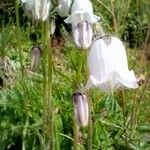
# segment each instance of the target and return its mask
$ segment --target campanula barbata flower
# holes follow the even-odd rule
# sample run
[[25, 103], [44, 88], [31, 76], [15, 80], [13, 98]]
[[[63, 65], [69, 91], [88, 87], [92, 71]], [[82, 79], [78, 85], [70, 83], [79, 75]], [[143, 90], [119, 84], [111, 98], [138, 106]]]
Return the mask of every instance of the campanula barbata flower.
[[65, 17], [68, 16], [69, 11], [72, 1], [73, 0], [58, 0], [58, 7], [56, 9], [58, 13], [61, 17]]
[[86, 95], [79, 92], [75, 93], [74, 93], [72, 97], [73, 102], [74, 106], [74, 110], [75, 116], [79, 125], [80, 126], [84, 127], [88, 124], [89, 114], [88, 103]]
[[77, 46], [82, 49], [88, 49], [91, 43], [93, 33], [92, 32], [92, 24], [98, 22], [100, 18], [97, 16], [93, 14], [93, 8], [92, 4], [90, 0], [75, 0], [73, 3], [71, 11], [71, 15], [66, 19], [65, 20], [66, 23], [70, 23], [72, 25], [72, 29], [74, 40]]
[[25, 2], [25, 8], [27, 11], [31, 11], [32, 12], [32, 16], [37, 20], [40, 20], [38, 19], [45, 21], [47, 19], [49, 12], [51, 4], [51, 1], [47, 0], [21, 0], [24, 4]]
[[95, 40], [92, 44], [89, 53], [88, 60], [89, 70], [90, 76], [86, 85], [83, 89], [83, 91], [95, 86], [99, 87], [102, 91], [109, 93], [111, 93], [121, 87], [132, 88], [134, 88], [133, 89], [138, 87], [137, 82], [137, 80], [133, 71], [132, 69], [131, 72], [128, 68], [128, 64], [127, 60], [126, 51], [122, 41], [115, 37], [110, 37], [110, 42], [106, 41], [109, 39], [102, 38]]
[[66, 23], [69, 23], [73, 25], [74, 26], [75, 26], [79, 23], [83, 21], [87, 21], [87, 22], [92, 24], [98, 22], [100, 18], [100, 17], [97, 16], [93, 14], [93, 8], [92, 4], [90, 0], [75, 0], [73, 3], [71, 11], [71, 15], [66, 19], [65, 20]]

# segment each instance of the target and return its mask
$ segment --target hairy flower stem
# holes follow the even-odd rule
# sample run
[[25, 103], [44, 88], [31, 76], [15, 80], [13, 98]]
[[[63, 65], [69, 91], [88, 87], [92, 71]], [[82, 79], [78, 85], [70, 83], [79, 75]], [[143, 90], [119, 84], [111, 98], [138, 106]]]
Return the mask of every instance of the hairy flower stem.
[[[91, 110], [92, 106], [92, 103], [90, 99], [89, 97], [89, 103], [88, 106], [89, 104], [89, 120], [88, 133], [88, 141], [87, 139], [88, 143], [87, 146], [88, 150], [92, 150], [92, 139], [93, 133], [92, 120], [91, 112], [92, 108]], [[88, 94], [88, 98], [89, 96]]]
[[21, 69], [21, 76], [24, 77], [24, 75], [23, 62], [21, 50], [20, 37], [20, 30], [19, 15], [19, 3], [18, 5], [19, 1], [17, 0], [15, 1], [15, 5], [16, 19], [16, 31], [17, 45], [17, 49], [19, 54], [19, 58]]
[[[144, 99], [144, 95], [146, 90], [148, 86], [148, 84], [150, 77], [150, 73], [149, 73], [146, 78], [145, 82], [145, 86], [144, 84], [142, 91], [140, 93], [136, 91], [135, 95], [133, 99], [132, 109], [131, 116], [130, 124], [131, 126], [131, 131], [134, 131], [136, 128], [137, 121], [137, 117], [139, 112], [139, 107], [142, 99], [143, 100]], [[133, 134], [133, 132], [131, 132], [130, 138], [132, 138]]]
[[127, 133], [126, 124], [126, 120], [125, 107], [125, 102], [124, 91], [125, 90], [121, 89], [121, 96], [122, 106], [123, 118], [125, 131], [125, 140], [126, 150], [128, 150], [128, 146]]
[[73, 150], [78, 150], [79, 149], [78, 146], [78, 127], [77, 120], [75, 116], [75, 113], [74, 116], [74, 130], [73, 128], [74, 132], [74, 137]]
[[52, 51], [51, 47], [49, 50], [50, 45], [50, 41], [49, 26], [48, 27], [49, 23], [48, 20], [44, 22], [42, 22], [42, 40], [43, 58], [43, 65], [42, 63], [43, 69], [43, 132], [44, 142], [42, 147], [44, 147], [47, 145], [48, 145], [48, 149], [53, 150], [53, 115], [52, 98]]
[[118, 33], [118, 29], [117, 22], [115, 14], [114, 1], [115, 0], [111, 0], [111, 11], [113, 19], [113, 27], [116, 34]]
[[29, 115], [28, 115], [30, 104], [30, 97], [28, 89], [26, 86], [25, 81], [24, 71], [23, 64], [23, 59], [21, 50], [20, 35], [20, 30], [19, 15], [19, 2], [20, 1], [16, 0], [15, 3], [16, 20], [16, 32], [17, 44], [17, 48], [19, 55], [19, 59], [21, 71], [21, 77], [22, 81], [21, 84], [23, 88], [24, 94], [23, 92], [24, 100], [24, 106], [26, 118], [25, 125], [23, 130], [22, 145], [22, 150], [25, 150], [26, 148], [26, 140], [25, 140], [27, 132], [27, 128], [29, 124]]

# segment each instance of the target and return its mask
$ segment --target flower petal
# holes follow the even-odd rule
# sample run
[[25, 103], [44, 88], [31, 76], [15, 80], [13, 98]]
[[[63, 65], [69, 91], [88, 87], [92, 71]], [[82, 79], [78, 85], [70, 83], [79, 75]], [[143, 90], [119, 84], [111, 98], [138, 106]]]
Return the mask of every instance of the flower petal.
[[73, 34], [74, 40], [77, 46], [82, 49], [86, 49], [89, 48], [90, 44], [91, 44], [93, 32], [92, 33], [92, 28], [91, 24], [87, 23], [89, 22], [84, 21], [79, 23], [78, 22], [77, 27], [76, 25], [73, 29]]
[[121, 87], [133, 88], [137, 88], [138, 86], [136, 82], [136, 78], [133, 71], [129, 71], [128, 68], [127, 58], [125, 49], [123, 45], [122, 41], [115, 37], [111, 37], [111, 42], [109, 45], [105, 42], [103, 38], [97, 40], [93, 42], [93, 43], [90, 50], [88, 60], [90, 76], [87, 85], [85, 86], [85, 90], [86, 89], [94, 85], [99, 87], [101, 90], [106, 92], [109, 93]]
[[92, 24], [99, 21], [100, 19], [101, 18], [93, 14], [93, 9], [92, 4], [89, 0], [85, 0], [79, 1], [80, 0], [75, 0], [72, 6], [71, 15], [66, 19], [65, 20], [66, 23], [69, 23], [73, 25], [74, 26], [75, 26], [79, 23], [83, 21], [86, 21]]
[[100, 19], [101, 18], [93, 14], [90, 14], [86, 12], [80, 12], [82, 11], [78, 12], [80, 11], [76, 12], [70, 15], [69, 17], [64, 20], [66, 23], [71, 24], [74, 26], [75, 26], [79, 23], [83, 21], [86, 21], [92, 24], [98, 22]]

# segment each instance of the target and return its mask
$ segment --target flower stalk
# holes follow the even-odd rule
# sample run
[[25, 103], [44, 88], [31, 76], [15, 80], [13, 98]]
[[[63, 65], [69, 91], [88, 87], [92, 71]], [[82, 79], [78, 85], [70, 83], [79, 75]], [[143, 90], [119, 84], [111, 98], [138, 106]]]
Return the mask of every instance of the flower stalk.
[[25, 123], [23, 131], [22, 144], [22, 150], [25, 150], [26, 148], [26, 135], [28, 131], [27, 132], [27, 128], [29, 124], [29, 113], [30, 101], [30, 97], [28, 89], [25, 83], [24, 69], [23, 64], [23, 57], [21, 49], [20, 36], [20, 30], [19, 15], [19, 4], [18, 0], [16, 0], [15, 3], [16, 20], [16, 32], [17, 44], [17, 48], [19, 55], [19, 59], [21, 71], [21, 79], [22, 79], [21, 83], [23, 90], [23, 95], [24, 99], [23, 103], [24, 103], [25, 114], [26, 118], [25, 119]]
[[49, 27], [49, 23], [47, 19], [46, 21], [42, 22], [42, 39], [43, 57], [43, 65], [42, 63], [43, 71], [43, 130], [44, 144], [43, 148], [44, 147], [47, 145], [48, 145], [48, 149], [53, 149], [53, 120], [52, 99], [52, 50], [50, 47], [50, 40]]
[[91, 100], [89, 100], [89, 119], [88, 132], [88, 146], [87, 144], [88, 150], [92, 150], [92, 142], [93, 130], [92, 121], [91, 110], [92, 106], [91, 108], [92, 104]]

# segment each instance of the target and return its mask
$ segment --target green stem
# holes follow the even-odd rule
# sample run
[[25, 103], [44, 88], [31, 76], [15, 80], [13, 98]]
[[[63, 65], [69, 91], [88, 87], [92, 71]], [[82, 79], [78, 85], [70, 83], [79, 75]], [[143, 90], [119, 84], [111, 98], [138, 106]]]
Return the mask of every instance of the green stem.
[[23, 94], [25, 98], [24, 99], [24, 103], [25, 113], [26, 117], [25, 126], [23, 130], [22, 145], [22, 150], [25, 150], [26, 148], [26, 140], [25, 140], [27, 132], [27, 127], [29, 123], [29, 116], [28, 114], [29, 110], [30, 102], [29, 98], [30, 100], [29, 92], [25, 84], [24, 68], [23, 67], [23, 60], [21, 48], [20, 37], [20, 30], [19, 15], [19, 7], [18, 0], [16, 0], [15, 3], [16, 20], [16, 32], [17, 44], [17, 48], [19, 55], [19, 60], [21, 69], [21, 73], [22, 85], [24, 93]]
[[[92, 102], [91, 101], [90, 98], [89, 98], [89, 126], [88, 126], [88, 145], [87, 146], [88, 146], [88, 150], [92, 150], [92, 136], [93, 136], [93, 128], [92, 128], [92, 117], [91, 117], [91, 110], [93, 110], [91, 109], [92, 107], [91, 107], [92, 106]], [[89, 96], [88, 96], [89, 97]]]
[[126, 122], [125, 108], [125, 102], [124, 91], [125, 90], [121, 89], [121, 94], [122, 98], [121, 96], [122, 106], [123, 118], [125, 131], [125, 140], [126, 150], [128, 150], [128, 144], [127, 135]]
[[48, 144], [49, 149], [53, 150], [53, 114], [52, 97], [52, 49], [49, 49], [50, 45], [50, 37], [48, 24], [48, 20], [42, 23], [42, 40], [43, 58], [43, 131], [44, 141], [43, 145]]
[[21, 49], [20, 38], [20, 30], [19, 15], [19, 6], [18, 2], [20, 1], [16, 0], [15, 2], [15, 6], [16, 18], [16, 31], [17, 45], [17, 49], [19, 54], [19, 58], [21, 69], [21, 74], [23, 78], [24, 76], [23, 61]]
[[77, 121], [75, 115], [74, 116], [74, 139], [73, 146], [73, 150], [78, 150], [79, 149], [78, 146], [78, 126]]

